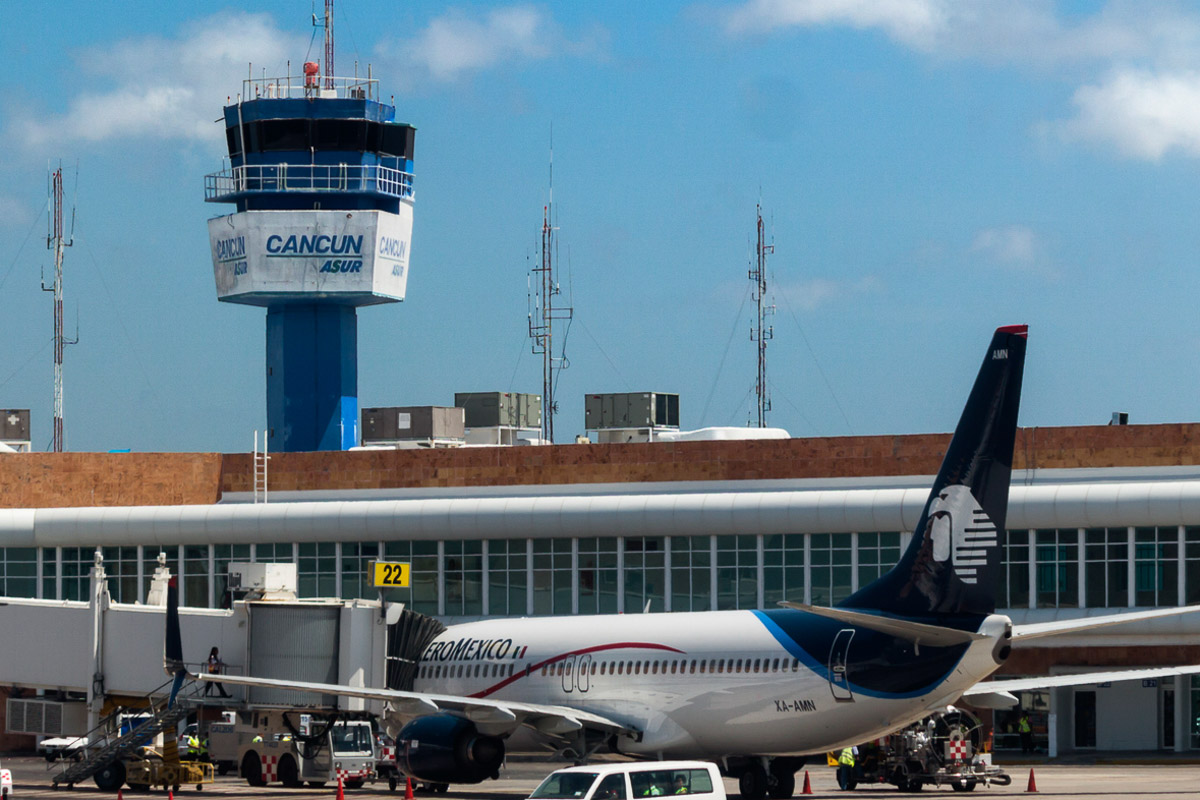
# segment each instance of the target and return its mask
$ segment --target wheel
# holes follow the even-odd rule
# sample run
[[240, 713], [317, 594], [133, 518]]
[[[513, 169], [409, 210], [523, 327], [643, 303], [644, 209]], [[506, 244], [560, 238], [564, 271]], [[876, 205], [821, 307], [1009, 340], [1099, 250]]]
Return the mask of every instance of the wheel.
[[398, 782], [397, 778], [395, 774], [391, 774], [388, 779], [388, 783], [389, 791], [394, 792], [397, 790]]
[[773, 765], [771, 772], [773, 780], [769, 781], [767, 790], [770, 797], [774, 800], [786, 800], [794, 795], [796, 781], [795, 772], [787, 769], [778, 769]]
[[359, 789], [364, 785], [364, 781], [361, 779], [353, 779], [344, 781], [344, 788], [353, 789]]
[[218, 775], [223, 776], [227, 774], [231, 769], [231, 765], [227, 762], [222, 761], [217, 764], [216, 769]]
[[131, 791], [136, 792], [148, 792], [150, 789], [150, 785], [145, 783], [137, 783], [129, 782], [128, 784]]
[[953, 790], [958, 791], [970, 792], [974, 790], [977, 784], [976, 780], [972, 778], [962, 778], [951, 783]]
[[293, 788], [302, 785], [299, 778], [298, 767], [294, 758], [290, 755], [285, 755], [279, 759], [278, 772], [279, 779], [285, 787]]
[[767, 776], [765, 771], [760, 765], [753, 765], [745, 770], [739, 777], [739, 790], [742, 800], [762, 800], [766, 797], [767, 789]]
[[431, 787], [434, 792], [443, 794], [447, 792], [449, 788], [449, 783], [434, 783]]
[[325, 786], [326, 782], [324, 781], [308, 781], [307, 784], [309, 787], [316, 788], [321, 788]]
[[117, 791], [125, 784], [126, 772], [124, 764], [120, 761], [114, 761], [103, 768], [94, 775], [94, 781], [99, 789], [103, 791]]
[[838, 766], [837, 777], [839, 788], [845, 791], [851, 791], [855, 789], [858, 782], [855, 776], [854, 768], [846, 765]]
[[240, 770], [241, 776], [245, 778], [250, 786], [260, 787], [265, 785], [265, 781], [262, 773], [262, 764], [257, 754], [253, 752], [247, 752], [242, 759]]

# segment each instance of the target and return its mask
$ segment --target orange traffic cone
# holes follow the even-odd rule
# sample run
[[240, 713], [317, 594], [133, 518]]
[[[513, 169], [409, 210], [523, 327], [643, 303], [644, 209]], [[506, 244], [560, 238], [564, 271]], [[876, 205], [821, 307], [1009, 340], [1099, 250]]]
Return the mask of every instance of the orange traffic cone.
[[169, 788], [168, 793], [168, 800], [174, 800], [173, 795], [173, 790]]
[[343, 781], [341, 775], [338, 776], [337, 789], [336, 800], [345, 800], [344, 796]]
[[117, 800], [123, 800], [123, 796], [121, 787], [118, 790]]
[[1026, 792], [1031, 792], [1035, 793], [1038, 792], [1034, 775], [1034, 771], [1031, 767], [1028, 782]]
[[405, 800], [414, 800], [414, 795], [413, 784], [411, 776], [406, 776], [406, 781]]
[[809, 773], [808, 770], [805, 770], [804, 781], [802, 791], [801, 793], [807, 795], [812, 795], [813, 791], [811, 786]]

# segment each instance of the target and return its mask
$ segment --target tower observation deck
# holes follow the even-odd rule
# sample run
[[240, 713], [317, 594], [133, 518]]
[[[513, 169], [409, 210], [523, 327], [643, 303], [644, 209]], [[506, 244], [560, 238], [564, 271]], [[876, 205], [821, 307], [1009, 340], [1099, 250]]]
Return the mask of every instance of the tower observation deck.
[[271, 451], [345, 450], [357, 444], [357, 307], [404, 300], [412, 229], [414, 127], [395, 121], [395, 107], [379, 101], [377, 80], [318, 76], [316, 64], [306, 64], [304, 77], [246, 80], [239, 100], [223, 109], [230, 162], [224, 170], [205, 176], [205, 201], [235, 204], [236, 212], [209, 220], [208, 226], [218, 300], [266, 307], [266, 372], [268, 439]]

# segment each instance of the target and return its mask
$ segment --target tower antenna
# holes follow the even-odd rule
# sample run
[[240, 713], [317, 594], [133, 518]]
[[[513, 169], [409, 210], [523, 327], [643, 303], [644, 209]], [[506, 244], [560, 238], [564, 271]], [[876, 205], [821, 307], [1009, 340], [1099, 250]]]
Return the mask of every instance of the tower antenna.
[[556, 268], [556, 244], [553, 211], [553, 134], [551, 125], [549, 173], [549, 200], [543, 211], [540, 264], [530, 271], [537, 274], [537, 298], [528, 319], [532, 353], [543, 357], [543, 395], [542, 438], [544, 442], [554, 444], [554, 417], [558, 410], [555, 394], [556, 384], [555, 373], [568, 367], [569, 363], [565, 356], [565, 338], [560, 347], [560, 355], [555, 357], [553, 347], [553, 320], [571, 320], [574, 307], [555, 305], [555, 297], [561, 294]]
[[765, 303], [767, 288], [767, 255], [774, 253], [774, 244], [767, 244], [765, 240], [765, 232], [760, 201], [756, 206], [757, 223], [756, 228], [757, 234], [754, 266], [749, 270], [748, 277], [755, 285], [754, 291], [757, 310], [755, 324], [751, 331], [750, 339], [757, 343], [757, 373], [755, 387], [757, 403], [757, 428], [767, 428], [767, 413], [772, 409], [767, 377], [767, 342], [773, 338], [773, 327], [768, 322], [768, 318], [775, 313], [775, 305]]
[[[54, 253], [54, 284], [48, 288], [42, 281], [42, 290], [53, 292], [54, 320], [54, 399], [52, 452], [63, 452], [65, 444], [65, 432], [63, 402], [63, 358], [65, 346], [78, 343], [78, 333], [72, 341], [64, 337], [63, 290], [63, 271], [64, 249], [73, 244], [73, 232], [70, 238], [64, 237], [63, 184], [62, 162], [49, 176], [50, 213], [48, 217], [48, 228], [47, 245]], [[74, 208], [71, 225], [72, 233], [74, 226]]]
[[324, 65], [325, 73], [325, 88], [330, 89], [334, 88], [334, 0], [325, 0], [324, 27], [325, 61]]

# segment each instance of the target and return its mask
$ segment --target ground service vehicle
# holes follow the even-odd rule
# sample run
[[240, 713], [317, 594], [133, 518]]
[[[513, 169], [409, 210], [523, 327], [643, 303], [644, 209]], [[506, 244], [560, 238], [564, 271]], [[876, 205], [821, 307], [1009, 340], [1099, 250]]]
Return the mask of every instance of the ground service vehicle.
[[725, 800], [726, 794], [717, 766], [711, 763], [696, 761], [662, 761], [658, 762], [632, 762], [572, 767], [558, 770], [550, 774], [529, 796], [529, 800], [627, 800], [634, 798], [675, 795], [686, 795], [703, 800]]
[[228, 772], [234, 765], [251, 786], [261, 786], [275, 782], [292, 787], [305, 783], [314, 786], [341, 779], [346, 788], [357, 788], [376, 777], [374, 735], [371, 723], [365, 720], [323, 721], [302, 717], [299, 726], [292, 722], [293, 713], [279, 710], [242, 712], [235, 723], [214, 723], [209, 730], [209, 754], [221, 772]]
[[[940, 712], [869, 744], [860, 745], [854, 768], [839, 768], [839, 783], [843, 789], [852, 790], [860, 783], [892, 783], [901, 791], [914, 792], [926, 785], [949, 785], [956, 791], [973, 791], [977, 785], [1010, 785], [1012, 777], [992, 763], [991, 755], [983, 740], [982, 727], [974, 714], [950, 706], [946, 711]], [[837, 753], [830, 753], [829, 758], [831, 766], [837, 766]]]

